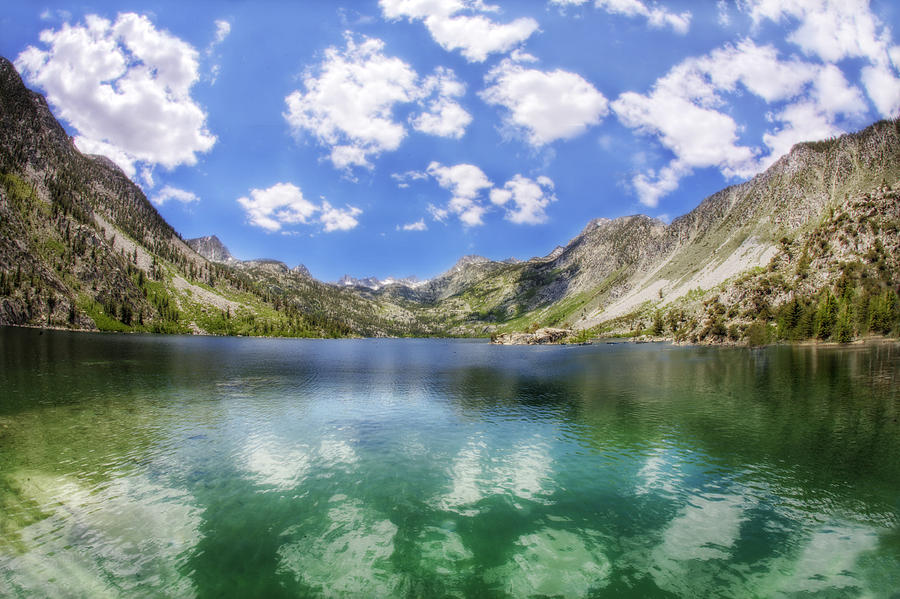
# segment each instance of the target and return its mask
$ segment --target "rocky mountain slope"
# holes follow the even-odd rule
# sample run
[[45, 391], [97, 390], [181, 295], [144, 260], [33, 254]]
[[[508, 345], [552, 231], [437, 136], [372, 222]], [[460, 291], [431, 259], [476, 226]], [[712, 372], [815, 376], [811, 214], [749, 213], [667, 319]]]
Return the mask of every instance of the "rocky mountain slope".
[[[759, 314], [773, 339], [779, 336], [775, 329], [777, 310], [794, 295], [809, 305], [817, 305], [825, 287], [835, 294], [844, 268], [853, 268], [857, 279], [867, 281], [865, 293], [885, 293], [881, 300], [890, 303], [890, 326], [873, 327], [865, 322], [866, 308], [859, 307], [852, 335], [895, 330], [900, 314], [896, 301], [900, 272], [891, 252], [898, 245], [895, 215], [900, 174], [900, 121], [881, 121], [860, 132], [827, 141], [800, 144], [763, 173], [747, 182], [727, 188], [703, 200], [696, 209], [668, 224], [642, 215], [592, 221], [568, 244], [545, 257], [514, 264], [482, 260], [456, 268], [433, 281], [427, 292], [413, 296], [429, 313], [442, 314], [453, 322], [484, 323], [483, 330], [512, 331], [558, 325], [582, 331], [582, 337], [598, 334], [634, 334], [651, 333], [695, 341], [746, 341], [751, 318], [745, 305], [749, 286], [760, 285], [752, 294], [770, 307]], [[760, 270], [802, 269], [815, 286], [788, 281], [778, 290], [757, 275]], [[834, 235], [854, 242], [835, 253], [834, 240], [829, 241], [831, 254], [822, 255], [812, 240]], [[710, 329], [708, 305], [727, 307]], [[872, 255], [885, 256], [875, 273], [863, 268]], [[832, 338], [826, 329], [814, 328], [809, 337]], [[850, 222], [866, 230], [865, 234], [840, 228]], [[658, 326], [667, 316], [674, 325]], [[837, 225], [830, 220], [836, 215], [844, 215]]]
[[213, 235], [196, 238], [186, 240], [187, 245], [197, 253], [212, 262], [230, 265], [237, 265], [240, 261], [233, 257], [227, 247], [221, 242], [217, 236]]
[[107, 158], [82, 155], [53, 116], [42, 96], [26, 88], [10, 62], [0, 57], [0, 324], [7, 324], [105, 330], [303, 336], [428, 334], [401, 310], [382, 301], [359, 297], [312, 280], [304, 269], [289, 270], [283, 264], [266, 261], [237, 262], [215, 238], [198, 243], [198, 248], [215, 259], [209, 260], [187, 245], [147, 200], [142, 191]]

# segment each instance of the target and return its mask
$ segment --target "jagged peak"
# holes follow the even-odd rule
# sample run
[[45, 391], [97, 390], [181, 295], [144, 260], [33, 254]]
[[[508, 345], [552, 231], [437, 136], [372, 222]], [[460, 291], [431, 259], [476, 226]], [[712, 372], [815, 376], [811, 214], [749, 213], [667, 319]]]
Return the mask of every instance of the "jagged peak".
[[456, 262], [452, 268], [461, 268], [473, 264], [477, 264], [490, 262], [491, 260], [483, 256], [472, 254], [468, 255], [465, 255]]
[[311, 273], [305, 265], [301, 263], [291, 269], [291, 273], [305, 277], [312, 278]]
[[215, 262], [227, 264], [234, 264], [239, 262], [230, 252], [229, 250], [216, 235], [210, 235], [186, 240], [187, 245], [196, 252], [208, 260]]

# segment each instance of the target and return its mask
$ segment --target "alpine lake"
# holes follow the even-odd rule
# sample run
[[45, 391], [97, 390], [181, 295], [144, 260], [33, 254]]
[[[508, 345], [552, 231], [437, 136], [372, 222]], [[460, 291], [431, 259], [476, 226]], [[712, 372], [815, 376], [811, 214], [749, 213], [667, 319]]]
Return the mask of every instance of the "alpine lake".
[[0, 328], [0, 597], [685, 597], [896, 598], [900, 584], [900, 344], [884, 342], [841, 347], [779, 346], [759, 349], [601, 343], [588, 346], [493, 346], [483, 340], [394, 339], [312, 340], [98, 334]]

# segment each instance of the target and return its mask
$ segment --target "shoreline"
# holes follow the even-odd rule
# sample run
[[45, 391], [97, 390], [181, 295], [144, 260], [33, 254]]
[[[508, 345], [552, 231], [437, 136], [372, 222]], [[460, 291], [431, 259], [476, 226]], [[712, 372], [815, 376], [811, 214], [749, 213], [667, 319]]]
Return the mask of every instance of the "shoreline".
[[598, 337], [576, 342], [557, 341], [544, 343], [498, 343], [490, 340], [489, 336], [466, 337], [462, 336], [399, 336], [369, 337], [356, 335], [343, 337], [262, 336], [246, 335], [224, 335], [202, 332], [180, 333], [161, 333], [149, 331], [105, 331], [98, 329], [73, 328], [57, 326], [41, 326], [26, 324], [0, 324], [0, 328], [14, 328], [35, 330], [40, 332], [47, 331], [123, 335], [137, 335], [207, 337], [269, 339], [339, 339], [483, 339], [488, 341], [490, 345], [504, 345], [517, 346], [540, 345], [572, 346], [665, 343], [680, 347], [730, 347], [754, 349], [777, 346], [810, 347], [846, 347], [886, 344], [900, 344], [900, 337], [893, 337], [882, 335], [866, 335], [846, 343], [817, 339], [809, 339], [797, 341], [779, 341], [759, 346], [750, 346], [746, 344], [733, 342], [705, 343], [676, 342], [673, 337], [652, 337], [648, 336], [632, 337]]

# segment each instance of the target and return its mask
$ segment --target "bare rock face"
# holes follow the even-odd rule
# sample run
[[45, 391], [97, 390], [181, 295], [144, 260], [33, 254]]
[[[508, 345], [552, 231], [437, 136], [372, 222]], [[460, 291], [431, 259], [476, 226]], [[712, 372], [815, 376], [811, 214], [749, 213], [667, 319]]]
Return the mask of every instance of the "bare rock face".
[[213, 262], [232, 265], [237, 264], [238, 260], [234, 258], [226, 246], [219, 240], [217, 236], [214, 235], [185, 240], [192, 249], [205, 258]]
[[551, 328], [550, 327], [538, 329], [532, 333], [514, 333], [502, 334], [492, 338], [491, 342], [495, 344], [506, 345], [528, 345], [549, 344], [558, 343], [570, 336], [573, 331], [569, 329]]

